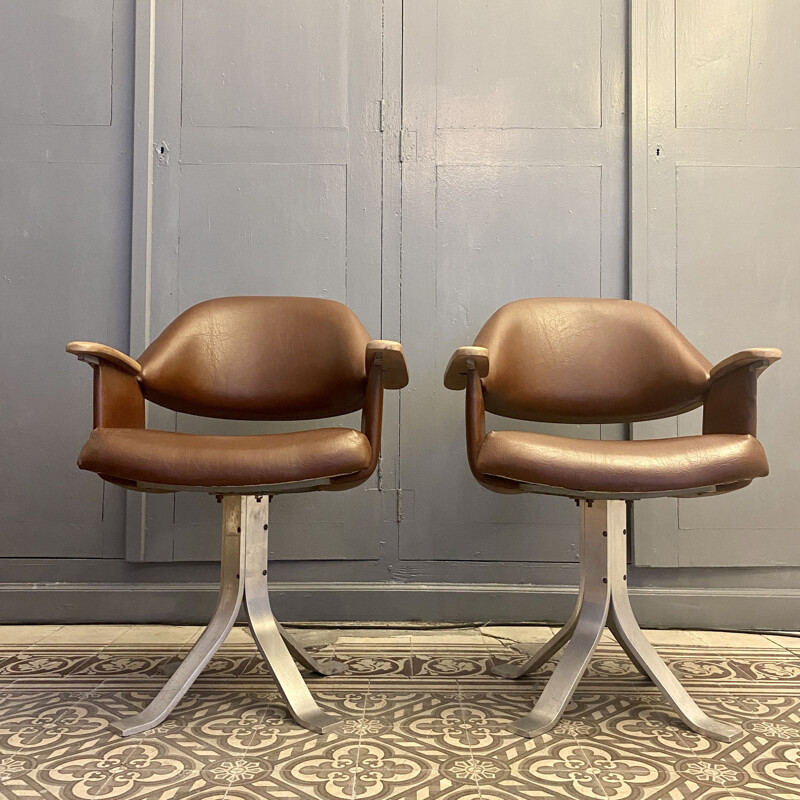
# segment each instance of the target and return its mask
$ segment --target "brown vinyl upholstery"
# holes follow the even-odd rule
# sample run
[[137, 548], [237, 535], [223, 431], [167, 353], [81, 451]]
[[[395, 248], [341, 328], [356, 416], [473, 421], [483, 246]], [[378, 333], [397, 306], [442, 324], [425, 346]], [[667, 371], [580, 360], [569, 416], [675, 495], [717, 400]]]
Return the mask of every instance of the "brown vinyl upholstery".
[[647, 306], [627, 300], [570, 298], [545, 298], [517, 301], [504, 306], [489, 319], [475, 338], [475, 345], [490, 350], [490, 370], [483, 383], [486, 411], [508, 417], [548, 422], [612, 423], [657, 418], [679, 413], [700, 406], [711, 365], [662, 314]]
[[365, 469], [371, 464], [371, 444], [364, 434], [348, 428], [328, 428], [262, 435], [218, 436], [199, 435], [155, 430], [101, 428], [93, 430], [79, 457], [78, 467], [128, 481], [152, 484], [205, 487], [231, 487], [271, 485], [348, 475]]
[[477, 469], [483, 474], [504, 478], [522, 484], [530, 484], [613, 495], [644, 494], [678, 494], [683, 491], [709, 487], [712, 494], [716, 486], [764, 476], [768, 473], [766, 455], [759, 441], [750, 435], [718, 434], [653, 440], [615, 441], [577, 439], [519, 431], [494, 431], [487, 434], [477, 458]]
[[[350, 308], [328, 299], [285, 297], [229, 297], [202, 302], [177, 317], [136, 361], [110, 347], [89, 342], [71, 342], [66, 349], [94, 366], [94, 428], [78, 459], [79, 467], [100, 474], [104, 479], [143, 491], [190, 489], [237, 492], [266, 486], [285, 491], [349, 488], [365, 481], [375, 469], [380, 448], [383, 389], [403, 387], [409, 380], [400, 344], [371, 338]], [[361, 430], [331, 427], [286, 433], [232, 436], [197, 435], [145, 429], [144, 399], [177, 411], [216, 418], [251, 420], [302, 420], [324, 418], [362, 410]]]
[[371, 338], [351, 310], [335, 301], [297, 297], [233, 297], [210, 300], [191, 307], [174, 320], [140, 357], [141, 370], [140, 383], [145, 398], [173, 410], [202, 416], [233, 419], [276, 420], [314, 419], [340, 415], [362, 408], [366, 385], [365, 348]]
[[[467, 389], [466, 414], [468, 460], [476, 479], [488, 488], [505, 493], [531, 491], [589, 498], [621, 498], [714, 494], [737, 488], [769, 473], [766, 455], [756, 437], [756, 381], [759, 374], [782, 355], [778, 349], [764, 348], [741, 352], [713, 367], [662, 314], [645, 305], [627, 300], [572, 298], [538, 298], [512, 302], [498, 310], [481, 329], [472, 346], [458, 349], [448, 365], [444, 384], [451, 389]], [[584, 440], [529, 432], [485, 431], [485, 411], [517, 419], [563, 423], [631, 422], [671, 416], [704, 405], [703, 435], [639, 441]]]

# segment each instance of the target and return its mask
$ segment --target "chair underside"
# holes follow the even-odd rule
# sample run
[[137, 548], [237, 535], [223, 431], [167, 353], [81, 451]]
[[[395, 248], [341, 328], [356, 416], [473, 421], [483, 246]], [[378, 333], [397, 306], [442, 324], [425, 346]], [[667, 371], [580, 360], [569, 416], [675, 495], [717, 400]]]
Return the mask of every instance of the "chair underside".
[[140, 481], [135, 482], [135, 488], [141, 491], [174, 492], [181, 491], [206, 493], [216, 495], [266, 495], [270, 496], [281, 494], [305, 492], [317, 488], [331, 485], [331, 478], [326, 477], [301, 481], [247, 486], [196, 486], [152, 483]]
[[735, 726], [712, 719], [698, 707], [644, 636], [633, 614], [627, 589], [627, 538], [626, 505], [624, 500], [581, 501], [580, 586], [577, 604], [570, 618], [561, 630], [522, 665], [510, 664], [496, 665], [493, 673], [506, 678], [515, 679], [538, 669], [564, 646], [564, 653], [531, 712], [514, 723], [514, 730], [524, 736], [533, 737], [544, 733], [556, 725], [583, 675], [607, 625], [623, 649], [638, 669], [659, 687], [686, 725], [701, 735], [728, 742], [738, 739], [742, 732]]
[[574, 499], [597, 500], [604, 500], [611, 501], [616, 500], [631, 501], [636, 500], [668, 497], [677, 498], [687, 498], [707, 496], [724, 493], [747, 486], [751, 481], [747, 480], [729, 484], [703, 486], [678, 490], [667, 490], [660, 492], [608, 492], [589, 490], [581, 490], [527, 483], [519, 483], [518, 488], [521, 492], [569, 497]]

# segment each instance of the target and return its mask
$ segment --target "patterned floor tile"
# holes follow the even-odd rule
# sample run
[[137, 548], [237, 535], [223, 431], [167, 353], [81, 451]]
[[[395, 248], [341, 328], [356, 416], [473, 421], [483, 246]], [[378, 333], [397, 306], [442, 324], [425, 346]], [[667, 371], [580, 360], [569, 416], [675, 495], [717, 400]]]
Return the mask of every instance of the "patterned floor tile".
[[165, 682], [165, 668], [187, 652], [197, 634], [190, 628], [170, 636], [159, 625], [151, 634], [132, 628], [111, 642], [89, 630], [98, 641], [77, 642], [64, 632], [62, 643], [0, 641], [0, 798], [199, 800], [251, 800], [256, 797], [327, 800], [410, 798], [417, 800], [519, 800], [523, 798], [592, 798], [596, 800], [800, 800], [800, 656], [777, 642], [746, 639], [712, 647], [699, 644], [700, 636], [654, 637], [658, 650], [700, 705], [713, 716], [743, 726], [744, 737], [730, 744], [709, 740], [686, 729], [656, 689], [633, 669], [616, 643], [604, 640], [559, 724], [545, 735], [525, 740], [514, 733], [510, 723], [530, 710], [556, 662], [518, 681], [507, 681], [490, 674], [492, 659], [521, 660], [539, 644], [474, 631], [380, 632], [366, 636], [326, 631], [321, 639], [301, 631], [319, 658], [339, 657], [349, 665], [349, 673], [328, 678], [308, 676], [309, 687], [321, 706], [344, 719], [340, 732], [319, 737], [295, 725], [246, 632], [227, 642], [167, 721], [144, 735], [121, 740], [109, 727], [112, 721], [142, 710]]

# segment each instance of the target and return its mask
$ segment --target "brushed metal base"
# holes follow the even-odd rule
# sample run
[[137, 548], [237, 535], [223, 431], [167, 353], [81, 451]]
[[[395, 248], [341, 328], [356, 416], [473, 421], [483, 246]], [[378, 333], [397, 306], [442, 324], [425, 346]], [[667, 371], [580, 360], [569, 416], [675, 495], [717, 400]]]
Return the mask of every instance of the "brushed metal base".
[[243, 603], [255, 643], [273, 675], [295, 721], [304, 728], [319, 733], [329, 733], [342, 725], [339, 718], [323, 711], [313, 699], [295, 663], [295, 659], [307, 669], [323, 675], [336, 674], [345, 670], [345, 665], [334, 661], [321, 663], [308, 654], [290, 634], [284, 630], [271, 611], [268, 592], [268, 536], [269, 498], [265, 496], [241, 496], [227, 495], [222, 500], [223, 514], [221, 580], [217, 607], [210, 622], [189, 653], [149, 705], [140, 713], [114, 723], [111, 727], [123, 736], [138, 734], [157, 726], [170, 714], [224, 641], [234, 624]]
[[574, 611], [564, 627], [522, 666], [503, 664], [494, 666], [493, 673], [512, 680], [538, 669], [565, 645], [564, 653], [531, 712], [513, 723], [512, 729], [524, 736], [533, 737], [544, 733], [556, 725], [586, 669], [606, 625], [637, 668], [658, 686], [687, 726], [701, 735], [729, 743], [743, 735], [738, 727], [712, 719], [699, 708], [645, 637], [633, 614], [627, 588], [626, 504], [624, 500], [580, 500], [581, 520], [580, 558], [581, 562], [579, 597]]

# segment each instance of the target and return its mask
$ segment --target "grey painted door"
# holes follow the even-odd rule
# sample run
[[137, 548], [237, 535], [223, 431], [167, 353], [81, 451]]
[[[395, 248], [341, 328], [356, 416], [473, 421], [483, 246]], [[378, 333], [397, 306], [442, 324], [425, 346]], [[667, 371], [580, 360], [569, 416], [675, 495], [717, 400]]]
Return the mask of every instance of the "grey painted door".
[[[760, 378], [759, 433], [771, 463], [771, 475], [738, 492], [710, 499], [646, 501], [636, 505], [635, 563], [657, 566], [800, 566], [800, 532], [792, 500], [798, 484], [796, 444], [800, 435], [800, 419], [793, 404], [800, 388], [800, 368], [794, 348], [800, 329], [796, 303], [800, 286], [800, 4], [791, 0], [740, 0], [723, 4], [710, 0], [642, 0], [634, 3], [633, 35], [632, 254], [633, 296], [662, 310], [714, 362], [748, 346], [784, 347], [784, 359]], [[636, 437], [699, 433], [701, 411], [677, 419], [634, 426]]]
[[[503, 303], [530, 296], [626, 296], [624, 79], [625, 71], [626, 4], [621, 0], [588, 3], [584, 0], [406, 0], [404, 7], [402, 186], [402, 339], [413, 370], [411, 385], [401, 399], [401, 559], [410, 560], [573, 562], [577, 556], [577, 512], [568, 499], [539, 496], [501, 496], [480, 488], [469, 473], [464, 444], [464, 396], [444, 390], [441, 375], [454, 347], [471, 343], [483, 322]], [[538, 429], [581, 437], [620, 436], [618, 428], [538, 425]], [[512, 420], [488, 418], [488, 427], [514, 427]]]
[[[381, 91], [381, 5], [370, 0], [208, 0], [202, 3], [167, 0], [154, 4], [140, 3], [137, 38], [137, 92], [152, 99], [137, 105], [138, 123], [152, 125], [152, 152], [146, 137], [137, 155], [139, 224], [135, 219], [132, 350], [137, 353], [181, 311], [209, 297], [244, 294], [323, 296], [349, 304], [376, 339], [381, 333], [381, 141], [379, 118]], [[380, 504], [374, 481], [348, 494], [317, 493], [276, 500], [273, 515], [276, 526], [274, 559], [371, 559], [379, 553], [377, 530]], [[128, 557], [135, 560], [207, 560], [219, 558], [219, 509], [208, 495], [182, 494], [129, 499]], [[188, 432], [284, 431], [292, 427], [215, 422], [150, 407], [149, 425]], [[359, 415], [332, 423], [359, 426]], [[152, 171], [152, 200], [148, 196], [147, 171]]]
[[91, 372], [64, 353], [64, 344], [72, 338], [96, 339], [127, 350], [130, 193], [131, 84], [113, 77], [132, 73], [133, 43], [124, 35], [131, 30], [133, 4], [103, 0], [0, 0], [0, 195], [0, 370], [0, 443], [0, 554], [13, 557], [114, 558], [124, 553], [124, 492], [76, 469], [75, 460], [91, 424]]

